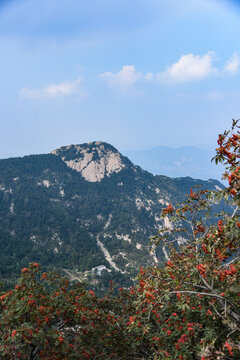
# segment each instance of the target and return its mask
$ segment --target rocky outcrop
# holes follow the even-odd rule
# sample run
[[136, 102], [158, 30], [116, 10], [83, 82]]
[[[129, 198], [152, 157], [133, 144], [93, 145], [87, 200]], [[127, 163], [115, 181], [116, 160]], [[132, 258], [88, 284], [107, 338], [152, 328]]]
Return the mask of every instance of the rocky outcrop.
[[120, 153], [113, 147], [100, 141], [97, 141], [89, 143], [80, 145], [72, 145], [65, 147], [60, 148], [56, 150], [52, 151], [52, 154], [60, 156], [67, 166], [80, 173], [87, 181], [92, 182], [97, 182], [102, 180], [106, 176], [110, 176], [111, 174], [120, 172], [125, 166], [124, 162]]

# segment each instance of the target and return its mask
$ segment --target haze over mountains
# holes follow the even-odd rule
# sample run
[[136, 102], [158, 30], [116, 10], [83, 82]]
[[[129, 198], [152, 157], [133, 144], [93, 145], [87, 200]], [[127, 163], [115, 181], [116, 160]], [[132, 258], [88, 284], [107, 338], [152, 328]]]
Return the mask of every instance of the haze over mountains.
[[171, 177], [182, 177], [189, 176], [195, 178], [199, 178], [207, 181], [209, 178], [221, 180], [224, 169], [221, 164], [215, 165], [215, 163], [210, 161], [215, 155], [215, 146], [188, 146], [173, 148], [174, 147], [159, 146], [144, 150], [127, 150], [123, 152], [136, 164], [140, 166], [144, 169], [156, 175], [161, 174]]
[[135, 277], [141, 264], [161, 263], [166, 260], [166, 254], [161, 247], [156, 252], [149, 252], [149, 237], [154, 236], [163, 225], [171, 226], [167, 218], [160, 219], [161, 211], [170, 203], [175, 204], [186, 199], [185, 194], [197, 184], [202, 184], [204, 188], [214, 190], [224, 187], [218, 180], [198, 180], [188, 177], [175, 179], [160, 175], [155, 176], [134, 164], [111, 145], [100, 141], [89, 143], [65, 146], [43, 155], [36, 155], [0, 160], [0, 249], [1, 253], [0, 278], [14, 279], [20, 268], [26, 266], [30, 260], [39, 262], [45, 267], [57, 267], [63, 269], [73, 279], [80, 279], [85, 271], [91, 272], [94, 268], [108, 279], [111, 276], [121, 282]]

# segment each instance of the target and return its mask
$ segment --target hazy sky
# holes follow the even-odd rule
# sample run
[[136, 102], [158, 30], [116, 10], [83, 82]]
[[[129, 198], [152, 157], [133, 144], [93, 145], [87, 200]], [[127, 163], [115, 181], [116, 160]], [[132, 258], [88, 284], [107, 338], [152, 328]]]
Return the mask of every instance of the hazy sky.
[[158, 145], [173, 146], [215, 144], [218, 133], [230, 126], [232, 118], [240, 118], [240, 7], [238, 1], [221, 0], [16, 0], [0, 1], [0, 120], [1, 124], [0, 158], [35, 153], [46, 153], [59, 146], [101, 140], [108, 142], [120, 149], [143, 149]]

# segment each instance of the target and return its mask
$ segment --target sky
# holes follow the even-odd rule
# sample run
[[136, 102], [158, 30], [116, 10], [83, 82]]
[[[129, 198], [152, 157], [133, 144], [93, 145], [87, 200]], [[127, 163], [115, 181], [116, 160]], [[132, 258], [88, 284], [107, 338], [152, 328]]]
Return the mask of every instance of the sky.
[[240, 117], [240, 1], [222, 0], [34, 0], [0, 0], [0, 158], [45, 153], [64, 145], [77, 144], [98, 140], [106, 141], [122, 151], [131, 149], [142, 150], [157, 146], [215, 146], [218, 134], [230, 127], [232, 119]]

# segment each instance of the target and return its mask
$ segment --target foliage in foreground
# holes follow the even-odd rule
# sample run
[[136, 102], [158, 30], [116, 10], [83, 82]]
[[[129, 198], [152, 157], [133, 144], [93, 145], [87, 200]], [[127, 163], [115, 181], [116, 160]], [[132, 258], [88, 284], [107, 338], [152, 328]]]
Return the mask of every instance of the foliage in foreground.
[[[3, 359], [140, 359], [184, 359], [188, 360], [195, 359], [240, 359], [240, 318], [239, 249], [240, 227], [239, 211], [240, 199], [240, 134], [238, 130], [238, 121], [233, 121], [232, 131], [219, 135], [216, 162], [223, 162], [226, 166], [224, 177], [229, 183], [228, 187], [213, 194], [203, 190], [192, 189], [185, 202], [174, 208], [171, 204], [164, 210], [162, 215], [170, 220], [168, 227], [161, 230], [157, 236], [152, 239], [152, 244], [164, 246], [169, 255], [169, 259], [163, 268], [156, 266], [141, 269], [138, 284], [130, 289], [119, 289], [118, 295], [113, 295], [112, 288], [103, 298], [98, 298], [92, 291], [88, 291], [80, 284], [72, 285], [65, 279], [53, 273], [40, 273], [38, 264], [34, 263], [22, 270], [21, 278], [15, 289], [1, 296], [0, 309], [0, 352]], [[224, 198], [234, 207], [233, 214], [219, 213], [215, 225], [213, 220], [209, 222], [209, 208], [212, 202]]]

